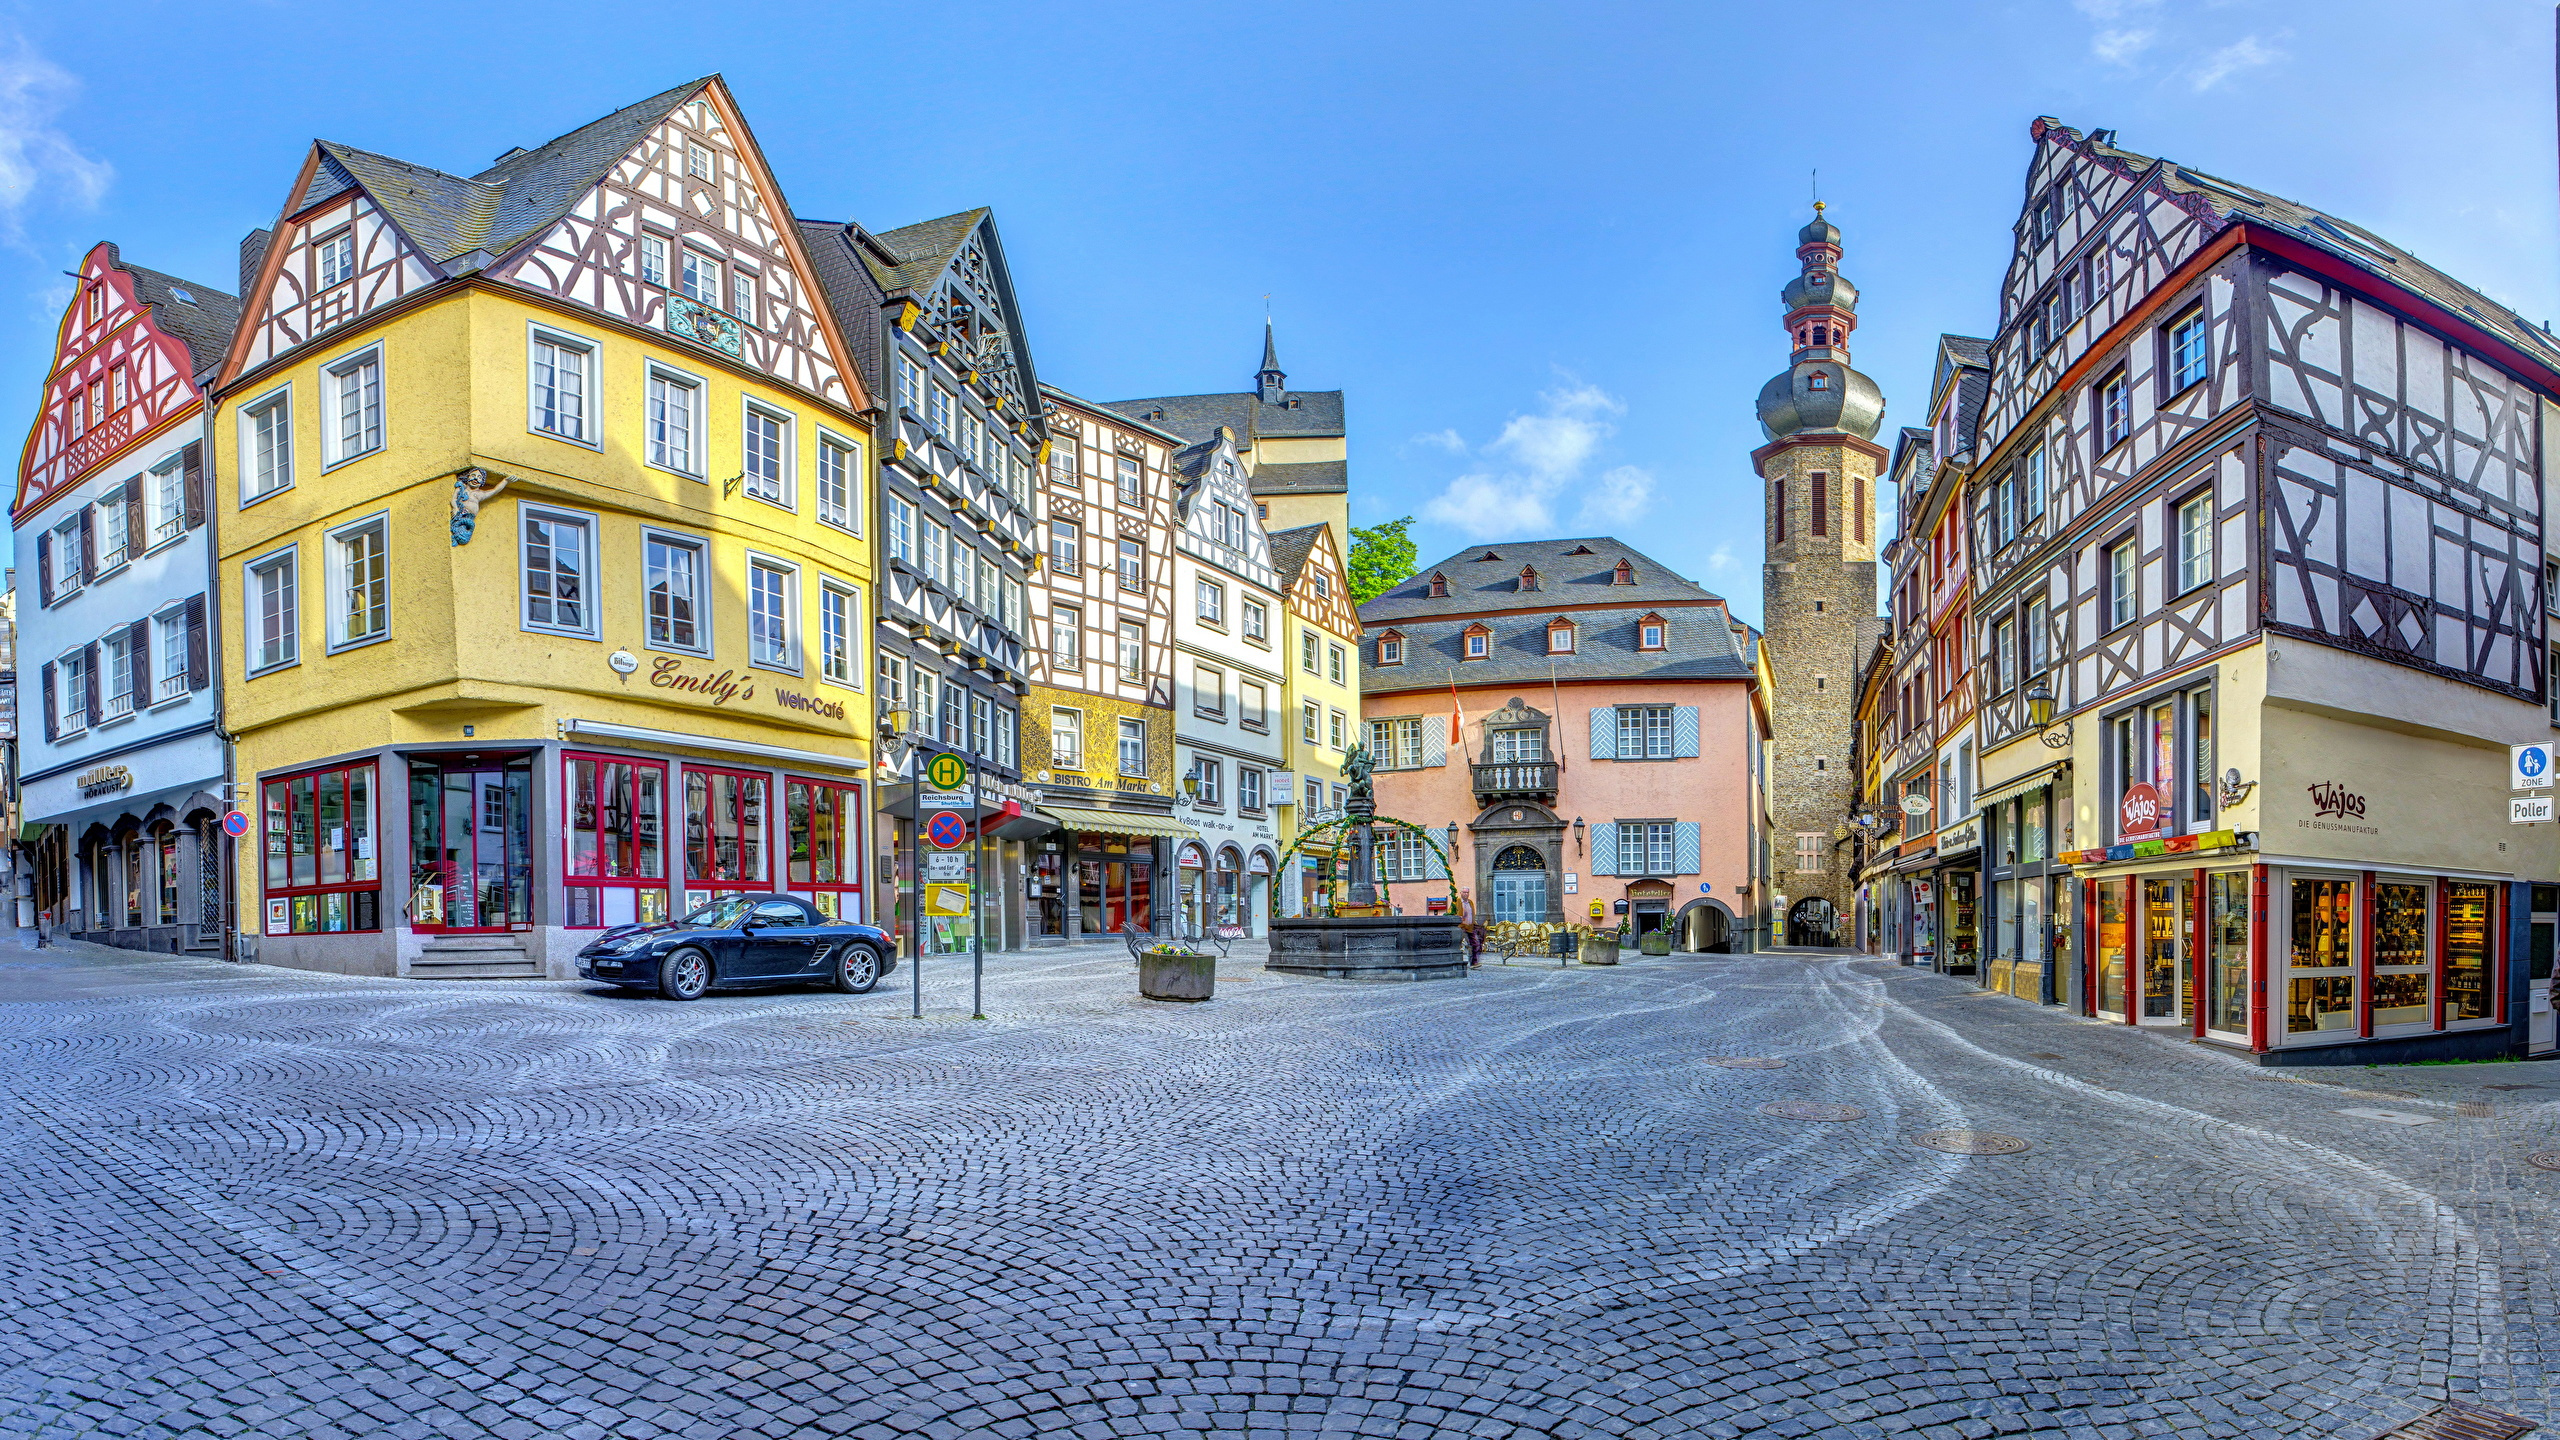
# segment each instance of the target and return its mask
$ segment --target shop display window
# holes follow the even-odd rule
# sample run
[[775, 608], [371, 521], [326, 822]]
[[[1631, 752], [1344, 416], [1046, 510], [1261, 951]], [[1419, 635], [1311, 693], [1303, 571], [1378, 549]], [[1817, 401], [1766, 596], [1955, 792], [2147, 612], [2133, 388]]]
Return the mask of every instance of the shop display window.
[[531, 925], [532, 873], [532, 755], [411, 757], [408, 767], [410, 806], [410, 892], [407, 915], [415, 927], [449, 932], [493, 932], [526, 929]]
[[1057, 848], [1034, 851], [1026, 871], [1026, 905], [1033, 933], [1042, 937], [1062, 938], [1067, 935], [1066, 917], [1070, 898], [1064, 893], [1065, 857]]
[[178, 923], [179, 897], [178, 833], [175, 827], [164, 825], [153, 836], [157, 862], [157, 924], [172, 925]]
[[769, 888], [765, 844], [769, 777], [759, 774], [707, 769], [687, 764], [683, 772], [687, 909], [706, 902], [719, 894]]
[[2448, 1026], [2462, 1022], [2492, 1019], [2496, 1014], [2491, 979], [2493, 954], [2492, 924], [2496, 909], [2491, 885], [2465, 882], [2447, 884], [2444, 888], [2442, 1023]]
[[570, 928], [596, 928], [635, 923], [655, 924], [668, 918], [669, 904], [664, 843], [666, 772], [665, 763], [570, 752], [564, 755], [566, 924]]
[[267, 780], [261, 786], [264, 912], [262, 930], [269, 935], [379, 931], [380, 887], [374, 825], [375, 765], [368, 763]]
[[861, 914], [860, 811], [858, 787], [797, 777], [785, 777], [786, 889], [809, 900], [822, 914], [833, 920], [858, 920]]
[[2186, 921], [2187, 881], [2168, 878], [2149, 878], [2140, 882], [2143, 888], [2142, 1018], [2149, 1019], [2174, 1019], [2188, 1013], [2185, 994], [2184, 933]]
[[2095, 893], [2097, 909], [2096, 986], [2096, 1009], [2121, 1015], [2126, 1011], [2126, 982], [2130, 925], [2127, 912], [2127, 895], [2131, 882], [2106, 881], [2097, 883]]
[[2409, 1024], [2429, 1025], [2432, 1017], [2430, 947], [2429, 886], [2419, 882], [2382, 882], [2375, 885], [2372, 945], [2373, 968], [2372, 1023], [2376, 1029]]
[[1945, 973], [1969, 975], [1976, 973], [1978, 961], [1977, 947], [1976, 876], [1971, 872], [1954, 871], [1945, 873], [1943, 883], [1945, 898], [1944, 952], [1943, 961]]
[[2249, 979], [2249, 914], [2250, 874], [2240, 871], [2217, 872], [2208, 876], [2207, 953], [2208, 1029], [2244, 1036], [2248, 1033]]
[[2291, 931], [2288, 958], [2292, 973], [2287, 984], [2286, 1028], [2288, 1035], [2355, 1030], [2354, 881], [2306, 877], [2291, 880]]

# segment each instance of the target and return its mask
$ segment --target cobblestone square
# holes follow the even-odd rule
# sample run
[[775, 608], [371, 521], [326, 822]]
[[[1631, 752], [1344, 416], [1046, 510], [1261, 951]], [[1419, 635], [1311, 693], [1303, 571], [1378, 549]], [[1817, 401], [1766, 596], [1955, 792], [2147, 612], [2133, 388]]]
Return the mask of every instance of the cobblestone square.
[[[1, 950], [0, 1434], [11, 1436], [1321, 1436], [2372, 1436], [2451, 1396], [2542, 1419], [2554, 1398], [2553, 1203], [2560, 1181], [2526, 1156], [2560, 1148], [2560, 1067], [2512, 1064], [2286, 1073], [1976, 991], [1968, 983], [1833, 955], [1639, 958], [1615, 969], [1490, 966], [1461, 983], [1370, 987], [1269, 976], [1241, 948], [1209, 1005], [1145, 1003], [1117, 947], [991, 961], [985, 1023], [968, 1021], [966, 962], [928, 962], [925, 1020], [910, 1020], [904, 971], [867, 997], [783, 991], [673, 1004], [568, 983], [372, 981], [72, 947]], [[2022, 1153], [1966, 1154], [1916, 1140], [1943, 1130], [2019, 1137]]]

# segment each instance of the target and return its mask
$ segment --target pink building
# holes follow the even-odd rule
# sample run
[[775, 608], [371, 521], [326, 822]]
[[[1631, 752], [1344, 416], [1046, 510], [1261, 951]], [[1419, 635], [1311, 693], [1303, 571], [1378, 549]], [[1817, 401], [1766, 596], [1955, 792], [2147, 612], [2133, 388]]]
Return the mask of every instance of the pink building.
[[[1362, 607], [1363, 702], [1379, 812], [1429, 827], [1450, 843], [1464, 890], [1489, 920], [1630, 926], [1638, 934], [1669, 929], [1676, 950], [1752, 949], [1769, 899], [1764, 787], [1768, 697], [1755, 636], [1713, 595], [1614, 538], [1596, 537], [1475, 546], [1442, 560]], [[1410, 839], [1391, 845], [1381, 836], [1381, 880], [1433, 882], [1391, 886], [1393, 900], [1413, 914], [1443, 891], [1437, 857]]]

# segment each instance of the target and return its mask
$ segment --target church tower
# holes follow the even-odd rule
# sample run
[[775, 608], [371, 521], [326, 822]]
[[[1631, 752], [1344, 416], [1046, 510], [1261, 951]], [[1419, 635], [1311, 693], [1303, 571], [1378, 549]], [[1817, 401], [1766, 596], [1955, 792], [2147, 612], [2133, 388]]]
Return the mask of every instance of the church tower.
[[1801, 273], [1782, 290], [1792, 363], [1760, 392], [1756, 410], [1769, 442], [1753, 453], [1764, 500], [1764, 630], [1775, 689], [1769, 803], [1772, 820], [1773, 897], [1784, 897], [1784, 910], [1772, 915], [1773, 940], [1794, 944], [1848, 944], [1854, 896], [1853, 848], [1835, 840], [1860, 797], [1852, 759], [1858, 667], [1877, 633], [1876, 481], [1889, 453], [1873, 442], [1885, 410], [1880, 389], [1850, 365], [1849, 338], [1856, 326], [1856, 288], [1838, 273], [1842, 232], [1824, 219], [1819, 201], [1815, 218], [1798, 233]]

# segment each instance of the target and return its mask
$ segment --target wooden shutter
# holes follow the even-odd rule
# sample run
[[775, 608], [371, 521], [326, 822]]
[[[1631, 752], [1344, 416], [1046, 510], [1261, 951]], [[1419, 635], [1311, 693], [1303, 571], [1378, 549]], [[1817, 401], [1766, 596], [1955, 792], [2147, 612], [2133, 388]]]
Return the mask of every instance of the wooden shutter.
[[190, 691], [200, 691], [209, 687], [209, 660], [206, 618], [206, 597], [200, 594], [186, 600], [187, 677]]
[[1599, 707], [1589, 711], [1590, 738], [1589, 755], [1592, 759], [1617, 759], [1617, 726], [1615, 707]]
[[1426, 716], [1421, 720], [1422, 733], [1423, 765], [1427, 767], [1443, 767], [1448, 763], [1446, 731], [1435, 717]]
[[1863, 476], [1852, 475], [1850, 489], [1852, 532], [1852, 541], [1863, 542], [1866, 538], [1864, 518], [1866, 509], [1865, 498], [1865, 480]]
[[186, 527], [191, 530], [204, 524], [206, 507], [205, 478], [200, 442], [191, 442], [182, 450], [183, 500]]
[[129, 560], [148, 548], [150, 541], [145, 519], [141, 476], [128, 478], [124, 485], [123, 500], [127, 523], [127, 539], [124, 559]]
[[1426, 844], [1421, 847], [1424, 854], [1424, 879], [1429, 880], [1445, 881], [1450, 878], [1447, 867], [1436, 845]]
[[102, 658], [102, 646], [92, 642], [85, 650], [84, 698], [87, 723], [94, 728], [103, 714], [100, 701], [101, 688], [99, 671]]
[[1699, 874], [1701, 869], [1702, 831], [1699, 822], [1675, 822], [1675, 873], [1686, 875]]
[[39, 532], [37, 547], [40, 603], [48, 607], [53, 601], [54, 579], [53, 532], [49, 529]]
[[1827, 525], [1828, 481], [1826, 474], [1816, 473], [1810, 477], [1811, 524], [1810, 534], [1815, 537], [1825, 537], [1828, 533]]
[[1618, 829], [1616, 822], [1603, 820], [1589, 827], [1591, 872], [1594, 876], [1614, 876], [1617, 872]]
[[1675, 758], [1697, 758], [1700, 753], [1700, 712], [1697, 706], [1675, 706], [1673, 710], [1673, 746], [1672, 753]]
[[44, 732], [49, 743], [59, 741], [58, 719], [56, 663], [48, 661], [41, 668], [41, 695], [44, 712], [43, 720]]
[[131, 706], [136, 712], [145, 709], [156, 699], [156, 686], [151, 682], [150, 653], [150, 633], [152, 621], [146, 617], [129, 626], [129, 673]]
[[82, 581], [84, 585], [94, 581], [96, 571], [95, 520], [95, 507], [83, 507], [80, 516], [80, 529], [81, 549], [80, 564]]

